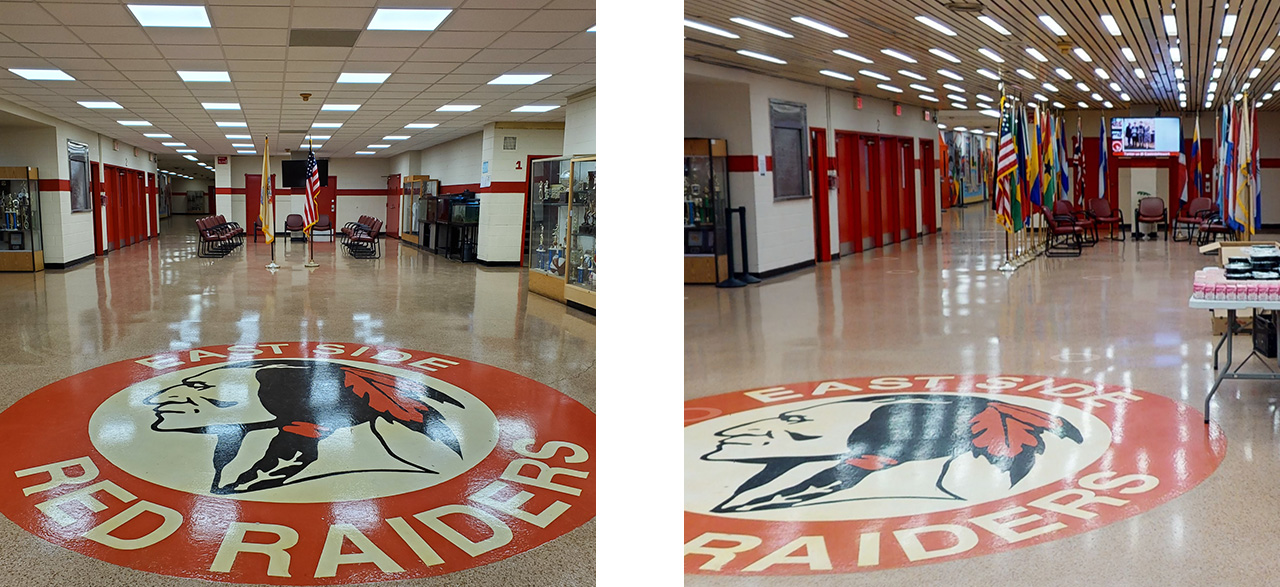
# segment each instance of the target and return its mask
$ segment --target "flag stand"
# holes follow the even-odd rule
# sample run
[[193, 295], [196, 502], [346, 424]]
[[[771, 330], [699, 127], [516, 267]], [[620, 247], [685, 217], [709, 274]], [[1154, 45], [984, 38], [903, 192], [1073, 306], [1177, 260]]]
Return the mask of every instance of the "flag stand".
[[312, 268], [319, 267], [318, 263], [314, 261], [314, 244], [313, 233], [314, 225], [316, 220], [314, 206], [314, 199], [315, 195], [312, 190], [312, 186], [311, 181], [312, 177], [310, 164], [314, 162], [314, 140], [309, 134], [308, 139], [309, 160], [307, 183], [307, 193], [306, 195], [308, 207], [311, 215], [307, 217], [307, 221], [311, 223], [304, 230], [304, 235], [308, 244], [309, 258], [303, 267]]
[[271, 262], [265, 266], [268, 269], [277, 269], [281, 266], [275, 262], [275, 251], [274, 238], [271, 243]]
[[309, 252], [309, 260], [304, 265], [304, 267], [313, 268], [320, 265], [314, 261], [314, 243], [311, 232], [310, 230], [305, 233], [307, 239]]

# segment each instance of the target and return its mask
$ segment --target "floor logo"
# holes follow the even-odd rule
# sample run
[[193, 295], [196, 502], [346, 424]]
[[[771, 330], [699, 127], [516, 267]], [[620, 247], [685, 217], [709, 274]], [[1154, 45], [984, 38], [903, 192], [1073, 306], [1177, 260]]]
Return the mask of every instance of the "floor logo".
[[1146, 511], [1189, 490], [1213, 473], [1225, 454], [1226, 440], [1215, 424], [1206, 429], [1201, 414], [1186, 405], [1142, 391], [1069, 379], [1022, 376], [903, 376], [813, 382], [720, 395], [686, 402], [685, 466], [686, 492], [686, 572], [709, 574], [790, 574], [874, 570], [976, 556], [1070, 536]]
[[490, 366], [424, 352], [342, 343], [278, 343], [208, 347], [115, 363], [57, 382], [29, 395], [0, 414], [8, 442], [0, 457], [0, 512], [25, 529], [53, 543], [114, 564], [170, 575], [240, 583], [343, 584], [439, 575], [504, 559], [556, 538], [594, 517], [594, 414], [579, 403], [539, 383]]

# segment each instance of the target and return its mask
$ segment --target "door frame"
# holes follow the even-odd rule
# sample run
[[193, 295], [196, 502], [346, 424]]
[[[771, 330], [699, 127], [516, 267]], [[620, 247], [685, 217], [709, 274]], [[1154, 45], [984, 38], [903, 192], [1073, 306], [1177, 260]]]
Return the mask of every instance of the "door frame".
[[[384, 232], [387, 237], [400, 239], [400, 224], [402, 212], [404, 189], [400, 174], [387, 175], [387, 201], [385, 217]], [[395, 206], [395, 214], [391, 210], [393, 201]], [[394, 177], [395, 187], [391, 187]]]
[[935, 147], [934, 139], [920, 139], [920, 145], [922, 178], [921, 195], [921, 208], [924, 233], [929, 234], [937, 232], [937, 206], [939, 202], [935, 200], [937, 193], [935, 189], [937, 173]]
[[849, 253], [859, 252], [863, 250], [861, 187], [862, 177], [858, 171], [860, 159], [860, 137], [855, 133], [835, 130], [836, 154], [837, 207], [840, 253], [845, 255], [844, 244], [850, 243]]
[[813, 177], [810, 183], [813, 201], [815, 261], [820, 262], [831, 262], [829, 187], [826, 129], [822, 127], [809, 127], [810, 147], [810, 167]]

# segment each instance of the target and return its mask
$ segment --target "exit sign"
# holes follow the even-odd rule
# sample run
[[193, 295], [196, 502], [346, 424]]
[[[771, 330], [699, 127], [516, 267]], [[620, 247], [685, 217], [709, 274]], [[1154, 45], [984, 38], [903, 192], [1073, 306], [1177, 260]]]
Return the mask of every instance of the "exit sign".
[[861, 97], [855, 97], [855, 103], [856, 109], [861, 110], [863, 106]]
[[901, 116], [902, 111], [901, 106], [902, 105], [895, 105], [895, 116]]

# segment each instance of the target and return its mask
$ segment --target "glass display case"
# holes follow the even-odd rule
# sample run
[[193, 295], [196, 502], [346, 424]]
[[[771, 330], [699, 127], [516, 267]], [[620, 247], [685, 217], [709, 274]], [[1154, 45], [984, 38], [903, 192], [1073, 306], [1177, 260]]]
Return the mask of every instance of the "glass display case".
[[720, 139], [686, 138], [685, 143], [684, 174], [685, 282], [714, 284], [730, 277], [726, 210], [729, 206], [726, 140]]
[[38, 170], [31, 167], [0, 167], [0, 271], [40, 271], [44, 268], [42, 232]]
[[529, 268], [529, 286], [531, 291], [564, 302], [568, 302], [593, 310], [595, 306], [596, 248], [596, 220], [595, 209], [596, 165], [595, 156], [577, 158], [561, 157], [533, 161], [530, 166], [529, 231], [524, 262]]
[[427, 175], [412, 175], [404, 177], [403, 184], [404, 188], [403, 192], [401, 210], [401, 237], [403, 241], [424, 246], [428, 241], [428, 234], [423, 234], [425, 222], [429, 234], [429, 224], [427, 211], [429, 200], [437, 194], [440, 180], [433, 180]]

